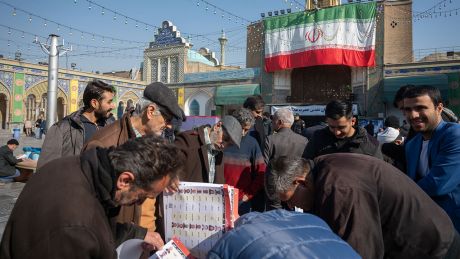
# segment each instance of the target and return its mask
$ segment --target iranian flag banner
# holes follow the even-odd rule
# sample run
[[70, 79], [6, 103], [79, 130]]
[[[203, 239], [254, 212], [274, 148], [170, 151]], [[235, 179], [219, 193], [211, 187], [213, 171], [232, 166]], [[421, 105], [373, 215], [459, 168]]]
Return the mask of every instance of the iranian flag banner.
[[349, 4], [307, 12], [301, 12], [264, 19], [265, 35], [265, 68], [268, 73], [278, 70], [320, 65], [345, 65], [355, 67], [370, 67], [375, 66], [375, 58], [376, 18], [377, 6], [375, 2], [369, 3]]

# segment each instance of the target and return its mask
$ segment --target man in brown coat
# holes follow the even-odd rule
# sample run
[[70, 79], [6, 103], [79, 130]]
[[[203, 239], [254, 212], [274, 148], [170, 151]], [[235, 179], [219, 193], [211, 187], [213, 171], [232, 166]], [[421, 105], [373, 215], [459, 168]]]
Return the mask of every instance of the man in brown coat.
[[274, 184], [273, 195], [278, 195], [282, 201], [286, 201], [289, 207], [296, 207], [309, 211], [325, 220], [334, 232], [347, 242], [364, 258], [460, 258], [460, 238], [447, 214], [409, 178], [390, 164], [376, 158], [367, 155], [347, 153], [336, 153], [318, 157], [314, 160], [297, 159], [282, 157], [272, 162], [272, 180]]
[[23, 189], [13, 209], [5, 229], [0, 245], [0, 259], [43, 258], [51, 259], [66, 258], [117, 258], [115, 248], [123, 241], [134, 238], [143, 239], [150, 249], [157, 249], [165, 245], [159, 235], [129, 223], [121, 224], [115, 222], [120, 205], [140, 203], [147, 197], [154, 198], [166, 188], [182, 169], [183, 161], [174, 145], [165, 143], [161, 138], [145, 137], [131, 140], [114, 149], [99, 148], [86, 151], [79, 156], [66, 157], [52, 161], [40, 168]]
[[[132, 116], [132, 112], [125, 113], [121, 119], [99, 131], [88, 141], [83, 150], [99, 147], [103, 147], [118, 146], [126, 142], [127, 140], [149, 135], [161, 136], [166, 128], [171, 126], [171, 121], [174, 117], [179, 120], [183, 119], [183, 112], [179, 107], [172, 91], [160, 82], [149, 84], [145, 89], [143, 98], [139, 101], [140, 113]], [[147, 198], [141, 206], [138, 205], [124, 206], [119, 215], [119, 222], [128, 223], [132, 222], [150, 230], [155, 231], [156, 230], [154, 213], [155, 209], [155, 199]]]

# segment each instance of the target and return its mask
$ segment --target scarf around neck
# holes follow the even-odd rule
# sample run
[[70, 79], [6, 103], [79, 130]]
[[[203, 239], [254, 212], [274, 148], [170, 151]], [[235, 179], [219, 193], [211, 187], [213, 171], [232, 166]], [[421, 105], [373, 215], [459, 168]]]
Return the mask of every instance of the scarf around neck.
[[116, 188], [115, 187], [117, 178], [115, 174], [113, 166], [111, 164], [108, 154], [112, 148], [111, 149], [99, 148], [100, 147], [84, 152], [81, 156], [81, 166], [83, 171], [88, 172], [92, 179], [94, 188], [96, 193], [96, 197], [100, 202], [105, 210], [107, 215], [118, 212], [113, 210], [118, 207], [117, 206], [113, 199], [115, 195]]

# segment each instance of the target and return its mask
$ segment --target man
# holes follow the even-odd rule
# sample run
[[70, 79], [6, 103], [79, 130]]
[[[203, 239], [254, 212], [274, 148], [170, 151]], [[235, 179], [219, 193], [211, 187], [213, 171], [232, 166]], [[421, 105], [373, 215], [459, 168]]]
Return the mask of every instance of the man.
[[372, 121], [370, 119], [368, 123], [364, 128], [367, 132], [369, 135], [374, 136], [375, 132], [374, 126]]
[[384, 123], [384, 127], [385, 127], [383, 131], [377, 133], [377, 139], [381, 144], [386, 143], [391, 143], [398, 139], [398, 137], [401, 139], [399, 128], [400, 128], [399, 121], [399, 119], [395, 116], [390, 115], [385, 119]]
[[460, 229], [460, 127], [459, 123], [443, 122], [441, 115], [443, 107], [440, 91], [436, 88], [431, 86], [418, 86], [408, 90], [404, 95], [404, 113], [412, 128], [417, 133], [411, 140], [405, 144], [405, 151], [407, 163], [407, 170], [408, 176], [414, 180], [420, 188], [426, 192], [435, 202], [447, 212], [458, 231]]
[[20, 174], [19, 170], [15, 168], [15, 165], [22, 161], [22, 159], [17, 159], [13, 154], [14, 150], [19, 146], [19, 142], [15, 139], [8, 140], [6, 145], [0, 147], [0, 182], [12, 182], [14, 178], [19, 176]]
[[326, 221], [333, 231], [352, 246], [363, 258], [460, 258], [460, 239], [451, 221], [444, 211], [440, 208], [419, 188], [408, 178], [393, 166], [379, 159], [361, 154], [337, 153], [318, 157], [314, 161], [301, 159], [283, 158], [273, 161], [272, 165], [273, 169], [272, 179], [275, 188], [271, 194], [277, 196], [291, 207], [297, 207], [311, 212]]
[[164, 244], [159, 235], [128, 223], [120, 224], [115, 223], [115, 218], [121, 205], [140, 203], [147, 197], [154, 198], [165, 189], [182, 169], [183, 160], [176, 147], [170, 144], [165, 144], [161, 138], [145, 137], [131, 140], [114, 149], [92, 149], [79, 156], [66, 157], [53, 161], [40, 168], [24, 188], [17, 201], [6, 226], [0, 246], [0, 258], [117, 258], [115, 247], [126, 239], [135, 238], [143, 239], [150, 248], [158, 249]]
[[294, 122], [291, 129], [292, 129], [292, 131], [298, 134], [302, 134], [302, 133], [306, 126], [305, 123], [305, 121], [301, 119], [299, 114], [297, 112], [294, 117]]
[[245, 108], [238, 108], [233, 114], [242, 127], [242, 136], [239, 149], [236, 145], [232, 145], [224, 149], [224, 171], [225, 183], [235, 187], [239, 189], [239, 206], [238, 211], [240, 216], [251, 211], [263, 211], [265, 206], [264, 201], [254, 200], [255, 195], [264, 190], [264, 175], [266, 167], [259, 145], [255, 139], [247, 134], [254, 124], [254, 118], [249, 110]]
[[[121, 119], [95, 133], [93, 137], [87, 142], [83, 150], [99, 147], [105, 147], [118, 146], [124, 143], [130, 139], [149, 135], [162, 136], [164, 131], [167, 127], [171, 127], [171, 122], [174, 117], [182, 122], [182, 111], [179, 107], [172, 91], [160, 82], [149, 84], [144, 90], [143, 97], [139, 102], [140, 113], [132, 116], [132, 111], [125, 113]], [[155, 220], [154, 216], [155, 200], [147, 198], [141, 206], [136, 205], [128, 206], [123, 206], [118, 221], [127, 223], [132, 222], [153, 231], [155, 230]]]
[[[382, 150], [386, 156], [390, 157], [393, 161], [401, 166], [397, 167], [406, 173], [406, 159], [404, 147], [404, 143], [409, 141], [415, 136], [417, 132], [413, 130], [413, 129], [405, 119], [401, 128], [400, 129], [401, 134], [404, 138], [404, 142], [402, 143], [389, 143], [382, 146]], [[398, 109], [404, 114], [404, 94], [410, 89], [415, 87], [415, 85], [404, 85], [399, 88], [394, 97], [393, 106]], [[458, 122], [458, 118], [449, 108], [443, 107], [441, 114], [442, 119], [447, 122]]]
[[176, 137], [175, 142], [176, 146], [184, 153], [186, 160], [184, 173], [178, 177], [182, 181], [212, 183], [225, 184], [224, 174], [223, 153], [224, 148], [234, 144], [239, 148], [242, 136], [242, 128], [239, 122], [232, 116], [224, 116], [221, 121], [211, 128], [203, 126], [195, 130], [187, 131], [181, 133]]
[[270, 131], [269, 127], [264, 124], [263, 112], [265, 106], [265, 102], [260, 95], [255, 95], [247, 98], [243, 104], [243, 108], [250, 109], [255, 119], [254, 127], [251, 130], [249, 134], [257, 140], [262, 151], [263, 152], [265, 140], [266, 136], [267, 138], [266, 132]]
[[47, 133], [49, 137], [45, 138], [37, 167], [38, 169], [53, 159], [80, 154], [82, 148], [85, 142], [89, 140], [96, 131], [106, 125], [106, 120], [114, 106], [113, 100], [115, 92], [115, 88], [99, 80], [95, 80], [88, 83], [83, 94], [83, 99], [84, 107], [81, 109], [65, 117], [60, 121], [51, 126]]
[[[291, 129], [294, 119], [292, 111], [286, 108], [281, 108], [276, 111], [273, 118], [273, 126], [276, 133], [268, 137], [265, 143], [264, 156], [265, 164], [270, 165], [270, 161], [282, 156], [297, 157], [301, 157], [304, 149], [308, 142], [306, 138], [298, 134], [294, 133]], [[272, 197], [266, 197], [267, 209], [270, 210], [283, 207], [282, 206], [279, 200]], [[266, 181], [266, 189], [270, 189], [273, 188], [271, 182]], [[271, 174], [269, 166], [267, 166], [266, 175], [270, 175]]]
[[321, 219], [311, 214], [292, 212], [280, 209], [264, 213], [253, 212], [240, 217], [235, 224], [235, 228], [228, 232], [221, 238], [218, 241], [209, 252], [207, 256], [208, 259], [241, 258], [265, 258], [276, 259], [299, 258], [339, 258], [356, 259], [361, 258], [348, 244], [331, 231], [330, 227]]
[[326, 105], [325, 114], [328, 127], [316, 131], [306, 147], [302, 157], [308, 159], [312, 159], [318, 156], [326, 154], [342, 152], [347, 152], [364, 154], [381, 158], [382, 156], [379, 146], [374, 144], [365, 129], [359, 127], [355, 127], [356, 123], [356, 118], [353, 117], [352, 110], [352, 104], [349, 102], [335, 100], [330, 102]]

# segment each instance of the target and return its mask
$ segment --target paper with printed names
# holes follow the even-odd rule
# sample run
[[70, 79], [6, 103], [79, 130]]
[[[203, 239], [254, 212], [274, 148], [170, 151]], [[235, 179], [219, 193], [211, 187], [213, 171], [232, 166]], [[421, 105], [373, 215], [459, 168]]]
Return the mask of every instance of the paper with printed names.
[[163, 193], [165, 232], [165, 238], [168, 242], [173, 236], [179, 238], [182, 242], [190, 251], [192, 256], [199, 258], [206, 258], [207, 253], [222, 236], [226, 231], [232, 228], [238, 214], [238, 189], [228, 185], [190, 182], [182, 182], [177, 193]]

